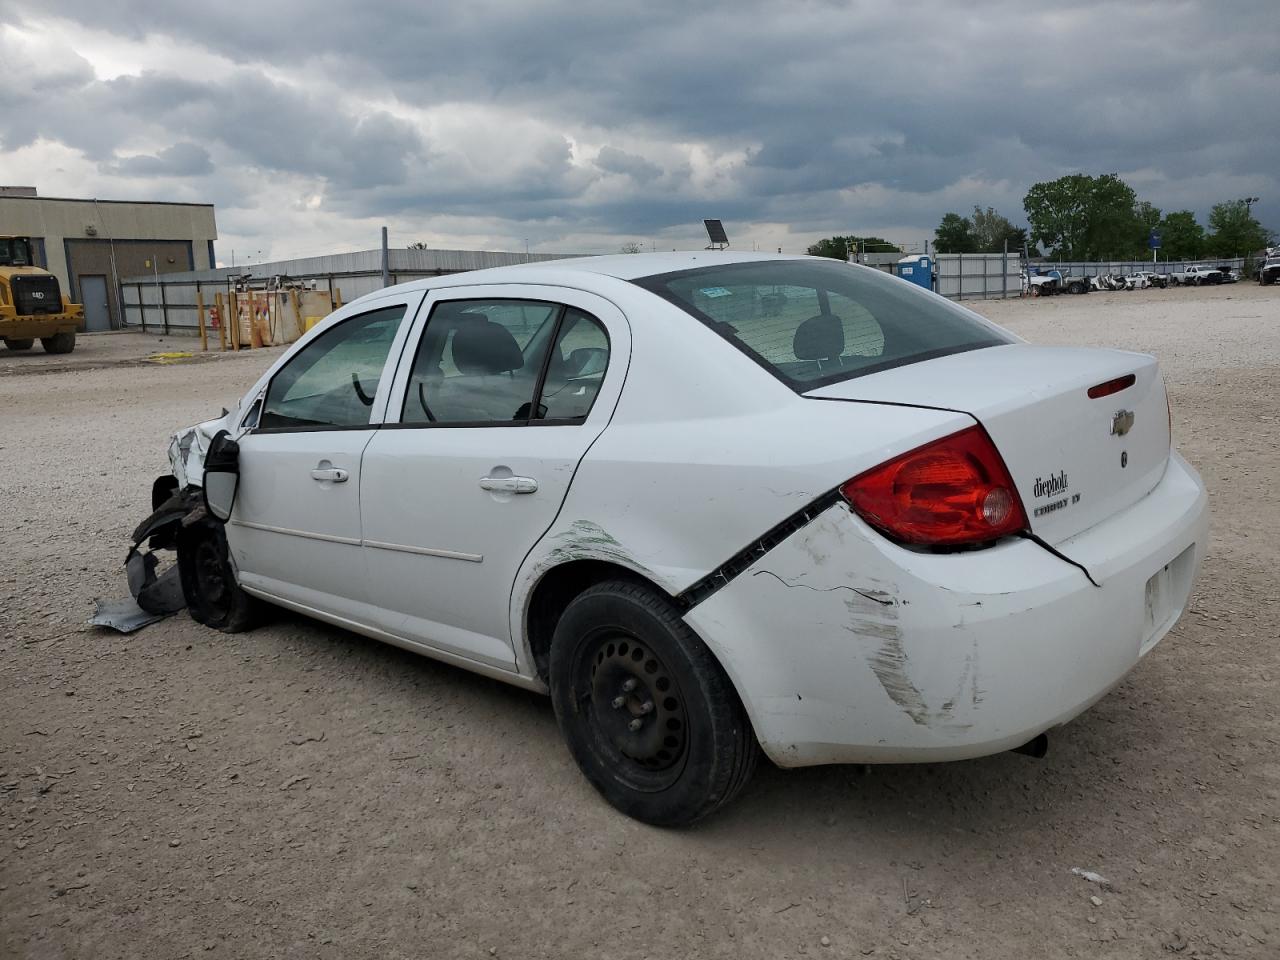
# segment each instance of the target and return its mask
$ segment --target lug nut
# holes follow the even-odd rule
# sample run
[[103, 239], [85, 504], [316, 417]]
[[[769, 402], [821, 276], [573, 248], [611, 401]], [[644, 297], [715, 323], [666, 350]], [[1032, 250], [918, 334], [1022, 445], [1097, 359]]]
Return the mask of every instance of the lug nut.
[[634, 732], [639, 731], [642, 725], [642, 720], [639, 718], [635, 718], [628, 725], [630, 731]]
[[613, 699], [611, 703], [613, 709], [620, 709], [625, 703], [627, 699], [623, 696], [618, 696]]
[[622, 688], [624, 692], [631, 692], [637, 687], [637, 680], [634, 678], [629, 678], [623, 682]]
[[646, 701], [639, 707], [639, 712], [643, 715], [651, 713], [654, 709], [654, 705], [652, 701]]

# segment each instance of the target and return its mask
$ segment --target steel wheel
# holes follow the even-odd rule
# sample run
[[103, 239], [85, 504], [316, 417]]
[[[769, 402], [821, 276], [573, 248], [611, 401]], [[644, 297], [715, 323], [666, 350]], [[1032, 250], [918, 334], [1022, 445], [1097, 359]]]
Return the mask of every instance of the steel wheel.
[[629, 581], [607, 581], [589, 588], [572, 600], [557, 623], [550, 650], [549, 684], [560, 729], [583, 775], [614, 807], [639, 820], [665, 827], [690, 824], [727, 803], [743, 789], [756, 764], [759, 748], [738, 695], [715, 657], [687, 625], [669, 598], [649, 586]]
[[573, 689], [591, 723], [595, 744], [631, 788], [646, 791], [666, 789], [678, 776], [685, 760], [689, 720], [682, 693], [665, 664], [637, 638], [604, 631], [585, 645]]
[[225, 616], [228, 611], [230, 593], [223, 561], [217, 543], [211, 538], [205, 538], [199, 542], [196, 550], [194, 571], [197, 587], [203, 600], [212, 616]]
[[250, 629], [260, 617], [261, 604], [242, 590], [236, 581], [224, 530], [220, 524], [204, 523], [180, 530], [177, 540], [178, 566], [184, 594], [190, 614], [195, 621], [224, 632], [234, 633]]

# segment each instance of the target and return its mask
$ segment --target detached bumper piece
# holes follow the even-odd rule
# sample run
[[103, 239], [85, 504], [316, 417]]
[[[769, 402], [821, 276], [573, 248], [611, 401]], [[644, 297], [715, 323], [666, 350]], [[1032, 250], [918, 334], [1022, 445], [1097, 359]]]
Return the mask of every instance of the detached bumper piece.
[[153, 486], [154, 512], [134, 530], [132, 545], [124, 562], [131, 597], [112, 601], [96, 600], [90, 624], [130, 633], [179, 611], [186, 606], [177, 563], [173, 561], [161, 571], [160, 551], [175, 549], [178, 529], [204, 517], [204, 507], [198, 488], [175, 489], [177, 483], [173, 477], [160, 477]]

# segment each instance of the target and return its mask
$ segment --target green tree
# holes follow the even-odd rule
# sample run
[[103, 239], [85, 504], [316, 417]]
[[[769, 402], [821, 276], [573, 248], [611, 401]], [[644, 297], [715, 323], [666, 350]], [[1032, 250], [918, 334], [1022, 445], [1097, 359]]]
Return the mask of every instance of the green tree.
[[1129, 255], [1136, 258], [1149, 255], [1149, 239], [1151, 231], [1157, 229], [1162, 219], [1162, 211], [1147, 201], [1140, 201], [1134, 205], [1135, 233], [1133, 240], [1133, 249]]
[[973, 233], [973, 224], [969, 219], [949, 211], [943, 217], [935, 233], [935, 250], [939, 253], [973, 253], [977, 249]]
[[1159, 251], [1160, 256], [1169, 260], [1190, 260], [1202, 258], [1205, 251], [1205, 235], [1203, 227], [1198, 223], [1193, 212], [1188, 210], [1170, 212], [1161, 218], [1156, 228], [1161, 237], [1162, 245]]
[[1000, 214], [992, 207], [987, 207], [985, 211], [975, 205], [971, 223], [976, 252], [1002, 252], [1007, 241], [1009, 250], [1020, 251], [1026, 239], [1026, 230], [1017, 227], [1008, 219]]
[[1058, 179], [1033, 185], [1024, 198], [1024, 208], [1031, 227], [1032, 242], [1053, 249], [1058, 258], [1092, 260], [1117, 259], [1131, 255], [1141, 224], [1136, 212], [1137, 200], [1134, 191], [1113, 173], [1094, 177], [1084, 174], [1071, 174]]
[[1214, 204], [1209, 216], [1209, 225], [1212, 232], [1206, 244], [1211, 255], [1223, 257], [1244, 256], [1265, 248], [1271, 241], [1273, 235], [1252, 216], [1247, 204], [1241, 200]]
[[898, 246], [878, 237], [864, 237], [851, 235], [826, 238], [806, 248], [810, 256], [821, 256], [848, 261], [850, 251], [874, 253], [883, 252], [896, 252], [900, 250]]

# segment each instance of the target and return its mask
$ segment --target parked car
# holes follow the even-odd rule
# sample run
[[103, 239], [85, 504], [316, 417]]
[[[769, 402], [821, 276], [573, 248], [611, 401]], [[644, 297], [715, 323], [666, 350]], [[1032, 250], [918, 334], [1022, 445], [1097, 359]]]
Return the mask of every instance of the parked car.
[[1060, 292], [1060, 275], [1056, 273], [1048, 273], [1030, 272], [1024, 270], [1021, 275], [1023, 294], [1035, 297], [1052, 295]]
[[1222, 282], [1222, 275], [1218, 269], [1197, 265], [1192, 265], [1183, 270], [1174, 272], [1169, 275], [1176, 284], [1180, 284], [1197, 286], [1207, 284], [1217, 284]]
[[1256, 277], [1260, 285], [1269, 285], [1280, 279], [1280, 255], [1268, 256], [1259, 266], [1257, 270]]
[[1125, 351], [1035, 346], [946, 299], [873, 269], [821, 259], [696, 252], [567, 260], [458, 274], [389, 287], [343, 306], [274, 361], [230, 412], [173, 436], [170, 475], [152, 488], [156, 512], [135, 532], [136, 543], [175, 544], [182, 588], [194, 620], [230, 633], [251, 627], [266, 601], [527, 689], [549, 692], [560, 729], [585, 777], [618, 810], [654, 824], [687, 824], [729, 802], [749, 780], [760, 749], [778, 765], [959, 760], [1014, 749], [1042, 753], [1046, 734], [1090, 707], [1147, 655], [1184, 612], [1207, 540], [1206, 492], [1196, 473], [1171, 447], [1166, 391], [1155, 358]]
[[1169, 285], [1169, 275], [1152, 271], [1138, 271], [1141, 275], [1145, 276], [1152, 287], [1165, 288]]
[[1239, 276], [1235, 269], [1229, 265], [1220, 265], [1217, 268], [1220, 275], [1220, 283], [1235, 283], [1239, 281]]
[[1151, 281], [1145, 273], [1141, 272], [1137, 272], [1125, 276], [1124, 281], [1127, 289], [1145, 289], [1151, 287]]

